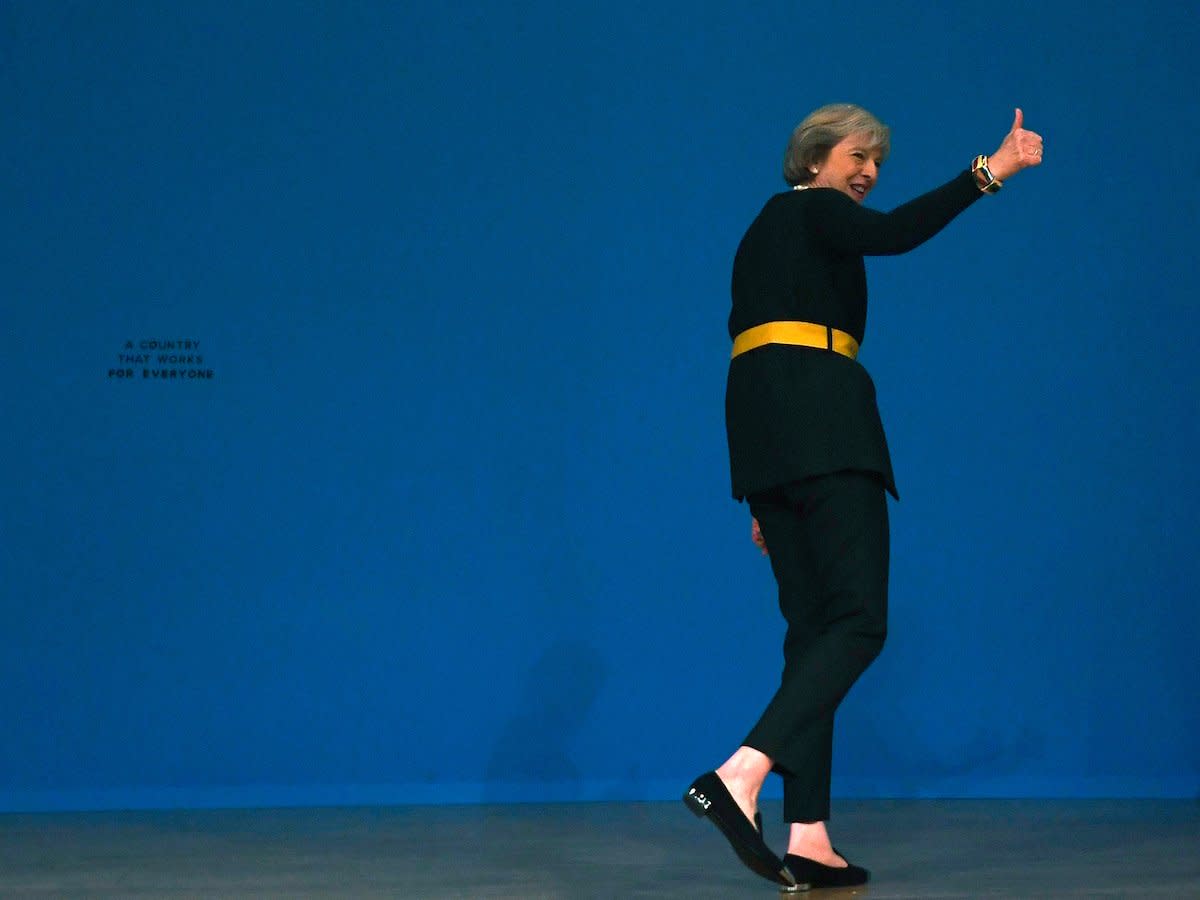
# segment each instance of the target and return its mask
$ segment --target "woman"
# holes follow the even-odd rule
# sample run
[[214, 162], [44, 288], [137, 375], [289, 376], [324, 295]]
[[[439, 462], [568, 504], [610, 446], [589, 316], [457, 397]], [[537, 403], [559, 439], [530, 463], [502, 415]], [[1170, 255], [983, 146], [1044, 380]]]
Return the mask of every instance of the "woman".
[[[864, 333], [867, 297], [863, 256], [905, 253], [929, 239], [985, 193], [995, 193], [1010, 176], [1042, 161], [1042, 138], [1024, 129], [1021, 109], [996, 153], [976, 160], [947, 183], [886, 214], [863, 208], [889, 150], [889, 129], [867, 111], [848, 103], [816, 109], [795, 129], [784, 158], [784, 177], [793, 189], [772, 197], [746, 232], [735, 256], [729, 329], [734, 344], [727, 385], [726, 414], [734, 497], [750, 501], [753, 540], [769, 555], [787, 628], [781, 686], [743, 743], [723, 765], [696, 780], [683, 799], [697, 815], [711, 818], [752, 871], [792, 889], [865, 884], [869, 872], [848, 862], [832, 846], [827, 830], [834, 712], [847, 691], [881, 650], [885, 638], [889, 541], [885, 491], [898, 496], [871, 379], [855, 358]], [[764, 843], [755, 801], [771, 770], [784, 777], [784, 820], [791, 823], [787, 855], [781, 860]]]

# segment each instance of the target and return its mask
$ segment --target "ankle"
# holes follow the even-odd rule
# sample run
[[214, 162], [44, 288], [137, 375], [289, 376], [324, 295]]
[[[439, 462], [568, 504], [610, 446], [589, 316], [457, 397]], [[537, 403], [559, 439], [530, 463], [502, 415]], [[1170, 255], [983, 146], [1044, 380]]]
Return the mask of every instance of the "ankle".
[[824, 821], [808, 823], [791, 823], [789, 833], [788, 852], [803, 856], [825, 856], [833, 853], [832, 845]]
[[772, 767], [772, 760], [760, 751], [744, 746], [739, 749], [716, 770], [717, 775], [728, 785], [734, 783], [750, 791], [756, 796]]
[[718, 769], [716, 774], [750, 817], [753, 811], [757, 810], [757, 799], [763, 783], [755, 780], [749, 773], [735, 769]]

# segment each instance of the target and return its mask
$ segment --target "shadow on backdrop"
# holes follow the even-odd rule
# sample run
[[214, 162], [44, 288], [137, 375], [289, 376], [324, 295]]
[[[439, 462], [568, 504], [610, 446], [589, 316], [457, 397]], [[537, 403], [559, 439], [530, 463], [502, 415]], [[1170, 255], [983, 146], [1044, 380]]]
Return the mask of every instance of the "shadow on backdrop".
[[512, 801], [510, 786], [525, 784], [557, 784], [563, 787], [579, 783], [583, 775], [572, 758], [571, 739], [587, 719], [605, 679], [604, 660], [596, 648], [581, 640], [558, 641], [548, 647], [527, 673], [518, 698], [516, 710], [501, 731], [488, 765], [484, 793], [486, 802]]

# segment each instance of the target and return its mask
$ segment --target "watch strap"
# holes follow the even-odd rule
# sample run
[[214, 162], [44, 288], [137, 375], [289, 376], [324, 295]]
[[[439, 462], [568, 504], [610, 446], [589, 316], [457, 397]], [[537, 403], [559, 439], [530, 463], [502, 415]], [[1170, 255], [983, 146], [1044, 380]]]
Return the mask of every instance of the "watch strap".
[[987, 156], [981, 154], [974, 159], [971, 166], [971, 171], [980, 190], [985, 193], [997, 193], [1004, 183], [993, 175], [988, 165], [989, 161]]

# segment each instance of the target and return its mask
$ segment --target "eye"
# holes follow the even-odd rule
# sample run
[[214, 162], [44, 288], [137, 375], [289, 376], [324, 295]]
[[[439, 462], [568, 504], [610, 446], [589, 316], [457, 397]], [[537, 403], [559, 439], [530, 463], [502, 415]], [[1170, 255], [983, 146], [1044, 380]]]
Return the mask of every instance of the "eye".
[[860, 159], [865, 159], [865, 154], [861, 151], [853, 151], [851, 155], [856, 158], [862, 160]]

